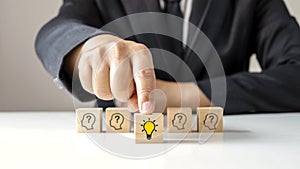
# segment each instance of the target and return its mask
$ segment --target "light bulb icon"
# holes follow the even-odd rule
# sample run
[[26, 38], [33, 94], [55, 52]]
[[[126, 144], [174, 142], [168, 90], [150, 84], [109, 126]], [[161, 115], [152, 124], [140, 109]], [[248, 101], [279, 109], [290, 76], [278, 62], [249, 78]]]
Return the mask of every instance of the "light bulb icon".
[[149, 117], [147, 121], [143, 120], [144, 123], [141, 125], [143, 128], [142, 132], [146, 132], [146, 136], [147, 140], [151, 140], [152, 139], [152, 135], [154, 131], [157, 132], [156, 127], [159, 125], [155, 124], [155, 120], [151, 121]]

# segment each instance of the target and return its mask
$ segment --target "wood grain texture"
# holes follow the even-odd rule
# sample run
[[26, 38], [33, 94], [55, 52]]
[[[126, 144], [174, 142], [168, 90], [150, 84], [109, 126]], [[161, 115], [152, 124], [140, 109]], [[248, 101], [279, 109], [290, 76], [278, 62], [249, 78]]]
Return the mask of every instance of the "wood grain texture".
[[82, 108], [76, 110], [76, 124], [77, 132], [82, 133], [100, 133], [102, 129], [101, 122], [103, 109], [101, 108]]
[[[150, 115], [140, 114], [135, 114], [134, 117], [134, 131], [136, 143], [162, 143], [164, 140], [164, 135], [163, 137], [164, 131], [164, 120], [163, 114], [159, 113], [154, 113]], [[147, 133], [148, 131], [148, 135]]]
[[128, 133], [130, 132], [131, 114], [127, 108], [107, 108], [106, 111], [106, 132], [126, 133]]
[[198, 108], [197, 109], [198, 128], [198, 132], [223, 132], [223, 108], [217, 107], [200, 107]]
[[188, 107], [169, 107], [171, 108], [167, 108], [167, 129], [169, 133], [184, 133], [191, 132], [192, 128], [192, 109]]

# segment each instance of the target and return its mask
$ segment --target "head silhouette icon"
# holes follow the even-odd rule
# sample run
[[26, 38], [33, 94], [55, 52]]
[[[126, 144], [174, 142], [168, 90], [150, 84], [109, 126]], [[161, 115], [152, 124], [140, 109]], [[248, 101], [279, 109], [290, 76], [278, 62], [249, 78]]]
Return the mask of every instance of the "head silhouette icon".
[[175, 114], [173, 119], [172, 121], [172, 125], [178, 129], [178, 130], [182, 130], [185, 129], [185, 125], [187, 121], [187, 116], [185, 114], [181, 113], [176, 113], [178, 114]]
[[217, 127], [218, 120], [218, 116], [217, 115], [213, 113], [210, 113], [206, 115], [204, 122], [204, 126], [208, 128], [210, 130], [215, 130]]
[[94, 126], [96, 119], [95, 115], [91, 113], [87, 113], [83, 115], [81, 122], [81, 126], [85, 128], [87, 129], [85, 130], [93, 130], [94, 128]]
[[122, 114], [118, 113], [114, 113], [114, 115], [113, 113], [109, 121], [111, 127], [112, 127], [116, 130], [120, 130], [122, 129], [122, 125], [124, 121], [124, 116]]

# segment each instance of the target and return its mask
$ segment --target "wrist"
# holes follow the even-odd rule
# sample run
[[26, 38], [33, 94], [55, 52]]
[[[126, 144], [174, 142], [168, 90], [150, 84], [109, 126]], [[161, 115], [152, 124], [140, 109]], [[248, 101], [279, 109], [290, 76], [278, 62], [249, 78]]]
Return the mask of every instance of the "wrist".
[[64, 72], [65, 72], [68, 77], [72, 78], [74, 73], [77, 73], [76, 65], [78, 60], [79, 59], [81, 50], [83, 45], [82, 44], [78, 46], [71, 51], [64, 59], [62, 68]]
[[169, 107], [176, 107], [181, 104], [180, 89], [178, 84], [174, 82], [159, 80], [157, 80], [156, 83], [157, 89], [161, 90], [165, 94], [166, 102], [166, 106]]
[[183, 102], [186, 106], [188, 103], [190, 108], [191, 106], [194, 110], [195, 109], [198, 107], [207, 107], [211, 105], [211, 101], [208, 98], [199, 87], [195, 84], [191, 82], [187, 83], [181, 83], [182, 87], [181, 87], [183, 91], [182, 95]]
[[165, 94], [167, 99], [167, 107], [179, 107], [177, 106], [184, 107], [191, 107], [194, 109], [198, 108], [196, 107], [201, 107], [210, 106], [211, 102], [210, 101], [207, 97], [196, 84], [189, 82], [183, 82], [179, 83], [166, 81], [157, 80], [157, 87], [162, 90]]

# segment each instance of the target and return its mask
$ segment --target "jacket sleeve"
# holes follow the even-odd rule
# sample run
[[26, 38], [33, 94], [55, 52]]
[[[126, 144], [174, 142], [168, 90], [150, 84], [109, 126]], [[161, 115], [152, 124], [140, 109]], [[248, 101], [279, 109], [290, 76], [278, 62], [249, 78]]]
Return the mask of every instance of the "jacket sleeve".
[[[283, 1], [281, 0], [262, 0], [257, 1], [254, 31], [256, 32], [255, 49], [258, 60], [263, 70], [261, 73], [255, 73], [243, 72], [226, 77], [227, 85], [227, 89], [225, 111], [226, 114], [261, 112], [283, 112], [300, 111], [300, 31], [299, 26], [294, 18], [291, 17]], [[209, 97], [210, 95], [209, 81], [199, 81], [198, 84]], [[215, 99], [214, 104], [219, 105], [222, 101], [222, 100]], [[219, 78], [211, 79], [211, 82], [215, 82], [218, 83]]]
[[[65, 75], [61, 68], [64, 57], [70, 52], [77, 46], [92, 37], [100, 34], [109, 33], [99, 29], [102, 25], [101, 17], [97, 8], [94, 0], [64, 0], [61, 8], [58, 15], [42, 27], [37, 36], [35, 46], [36, 52], [43, 65], [48, 72], [52, 75], [52, 77], [70, 91], [76, 97], [80, 100], [84, 101], [88, 101], [96, 98], [84, 91], [77, 77], [74, 79]], [[74, 82], [75, 80], [76, 86], [74, 86]], [[73, 88], [72, 85], [72, 80], [73, 81]]]

